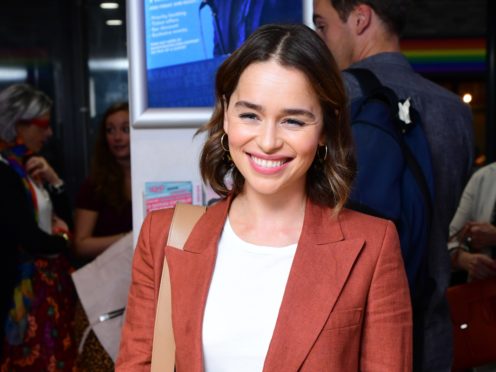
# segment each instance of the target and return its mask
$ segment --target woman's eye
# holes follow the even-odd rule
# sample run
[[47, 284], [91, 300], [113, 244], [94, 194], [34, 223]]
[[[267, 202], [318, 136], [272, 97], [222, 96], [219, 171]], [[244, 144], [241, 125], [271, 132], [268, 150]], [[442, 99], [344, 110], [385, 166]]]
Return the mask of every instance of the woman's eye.
[[302, 121], [294, 119], [289, 119], [291, 118], [284, 120], [284, 123], [292, 126], [296, 126], [300, 127], [305, 125], [306, 124]]
[[242, 119], [254, 120], [257, 119], [257, 115], [253, 113], [243, 113], [238, 116]]

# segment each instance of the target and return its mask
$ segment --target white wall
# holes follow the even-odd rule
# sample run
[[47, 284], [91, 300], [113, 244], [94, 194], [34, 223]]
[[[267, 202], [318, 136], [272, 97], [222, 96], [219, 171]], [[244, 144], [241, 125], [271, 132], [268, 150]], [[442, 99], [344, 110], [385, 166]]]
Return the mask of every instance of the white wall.
[[204, 138], [204, 134], [193, 138], [196, 129], [171, 129], [167, 128], [149, 129], [131, 127], [131, 160], [132, 182], [133, 224], [134, 240], [136, 241], [144, 218], [143, 207], [143, 199], [144, 183], [148, 181], [200, 181], [199, 164], [199, 156]]

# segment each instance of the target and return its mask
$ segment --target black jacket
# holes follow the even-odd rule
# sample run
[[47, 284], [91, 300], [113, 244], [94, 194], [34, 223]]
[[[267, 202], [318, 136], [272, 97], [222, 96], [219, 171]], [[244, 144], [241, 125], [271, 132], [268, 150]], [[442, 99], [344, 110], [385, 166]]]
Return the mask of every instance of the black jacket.
[[[18, 272], [18, 266], [20, 262], [20, 247], [28, 254], [34, 257], [41, 255], [61, 253], [67, 250], [67, 241], [62, 237], [48, 234], [39, 228], [35, 219], [33, 210], [28, 201], [22, 180], [17, 173], [4, 162], [0, 160], [0, 281], [1, 285], [0, 294], [0, 340], [3, 340], [5, 319], [13, 297], [13, 289], [17, 282]], [[55, 212], [63, 219], [70, 219], [70, 208], [67, 196], [63, 193], [59, 195], [50, 194]]]

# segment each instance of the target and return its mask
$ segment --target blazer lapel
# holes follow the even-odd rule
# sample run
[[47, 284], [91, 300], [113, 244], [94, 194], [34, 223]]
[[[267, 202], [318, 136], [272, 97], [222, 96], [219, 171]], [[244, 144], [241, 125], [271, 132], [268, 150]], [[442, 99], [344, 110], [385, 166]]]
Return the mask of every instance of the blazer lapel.
[[347, 279], [355, 261], [364, 244], [364, 240], [344, 240], [338, 218], [331, 216], [328, 208], [321, 208], [308, 201], [303, 229], [290, 273], [271, 342], [264, 366], [264, 371], [298, 370], [321, 331]]
[[176, 344], [176, 360], [185, 361], [189, 365], [177, 366], [178, 370], [203, 371], [202, 338], [202, 329], [203, 315], [216, 258], [218, 241], [220, 237], [227, 214], [230, 200], [223, 201], [208, 209], [206, 213], [202, 216], [192, 231], [189, 238], [185, 244], [183, 251], [170, 247], [166, 247], [166, 255], [170, 270], [173, 309], [172, 307], [173, 326]]

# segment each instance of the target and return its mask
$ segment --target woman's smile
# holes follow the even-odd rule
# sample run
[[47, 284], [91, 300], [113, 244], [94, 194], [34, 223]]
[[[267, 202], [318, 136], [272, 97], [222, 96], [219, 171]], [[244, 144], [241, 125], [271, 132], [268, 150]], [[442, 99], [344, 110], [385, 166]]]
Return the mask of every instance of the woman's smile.
[[260, 173], [267, 174], [272, 174], [276, 173], [285, 168], [285, 167], [291, 159], [289, 158], [281, 158], [271, 159], [263, 157], [248, 153], [247, 155], [250, 157], [251, 163], [256, 171]]

